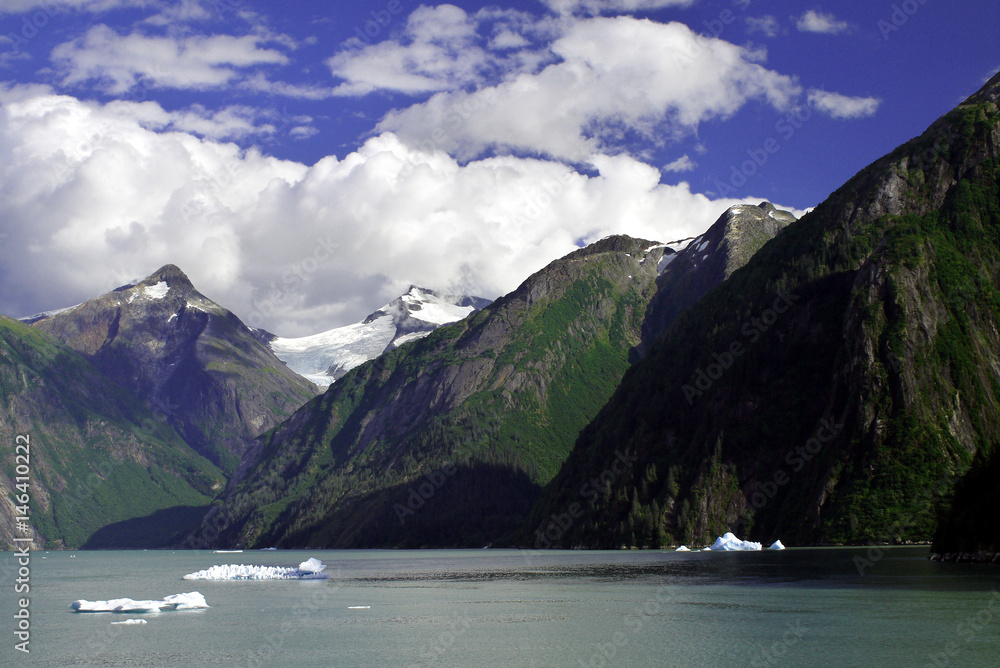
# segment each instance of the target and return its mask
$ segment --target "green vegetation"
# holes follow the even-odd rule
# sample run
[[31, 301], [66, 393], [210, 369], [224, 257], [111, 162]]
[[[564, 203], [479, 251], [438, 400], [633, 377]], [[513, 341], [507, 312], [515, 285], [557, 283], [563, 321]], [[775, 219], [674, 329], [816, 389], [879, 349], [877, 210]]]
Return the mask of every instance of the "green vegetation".
[[[991, 452], [1000, 434], [1000, 169], [995, 140], [1000, 118], [992, 102], [959, 109], [925, 135], [864, 170], [819, 207], [764, 246], [749, 263], [680, 317], [644, 360], [629, 371], [612, 399], [585, 430], [559, 475], [550, 483], [517, 542], [528, 543], [549, 517], [574, 502], [586, 503], [587, 513], [552, 543], [564, 546], [655, 546], [664, 542], [708, 542], [728, 528], [765, 542], [779, 537], [789, 544], [888, 542], [931, 539], [939, 517], [947, 515], [955, 482], [965, 471], [988, 466], [978, 453]], [[582, 497], [580, 487], [606, 470], [618, 450], [637, 452], [638, 462], [595, 497]], [[885, 209], [899, 174], [910, 190]], [[718, 372], [695, 393], [684, 394], [714, 363]], [[722, 369], [718, 361], [735, 342], [745, 349]], [[768, 313], [784, 293], [794, 304], [786, 313]], [[966, 488], [986, 487], [985, 476], [968, 481]]]
[[[651, 242], [614, 238], [558, 261], [511, 294], [466, 321], [448, 326], [352, 371], [269, 437], [258, 466], [226, 501], [223, 511], [235, 520], [224, 541], [250, 545], [480, 545], [520, 528], [541, 487], [555, 476], [578, 434], [611, 395], [628, 366], [629, 350], [639, 342], [641, 320], [654, 287], [655, 263], [640, 265], [637, 258]], [[454, 470], [427, 500], [410, 494], [447, 470]], [[410, 500], [421, 512], [406, 513]]]
[[[84, 358], [47, 335], [11, 319], [0, 317], [0, 403], [4, 407], [0, 423], [0, 438], [12, 444], [17, 433], [30, 435], [31, 521], [44, 547], [81, 547], [107, 525], [131, 520], [135, 529], [146, 525], [150, 531], [165, 529], [161, 524], [143, 524], [143, 518], [177, 505], [205, 506], [226, 482], [222, 473], [187, 446], [171, 427], [146, 409], [129, 393], [108, 380]], [[15, 490], [13, 459], [5, 461], [2, 472], [7, 490]]]

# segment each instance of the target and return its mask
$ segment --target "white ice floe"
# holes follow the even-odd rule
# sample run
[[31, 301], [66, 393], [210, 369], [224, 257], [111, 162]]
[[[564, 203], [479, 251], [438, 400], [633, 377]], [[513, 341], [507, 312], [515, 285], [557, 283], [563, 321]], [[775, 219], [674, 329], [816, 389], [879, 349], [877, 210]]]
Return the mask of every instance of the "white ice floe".
[[149, 600], [135, 600], [128, 598], [115, 599], [104, 601], [88, 601], [83, 599], [75, 601], [69, 605], [76, 612], [101, 612], [134, 613], [159, 612], [166, 610], [176, 610], [201, 609], [209, 607], [203, 595], [198, 592], [191, 592], [167, 596], [162, 600], [155, 601]]
[[124, 621], [112, 622], [112, 625], [143, 625], [148, 623], [145, 619], [130, 619]]
[[776, 541], [771, 545], [766, 549], [773, 550], [782, 550], [786, 549], [780, 540]]
[[674, 551], [679, 552], [690, 552], [691, 550], [687, 547], [683, 544]]
[[745, 541], [738, 539], [732, 532], [726, 532], [723, 536], [718, 538], [709, 549], [712, 551], [759, 551], [763, 548], [760, 542]]
[[370, 609], [371, 607], [370, 605], [367, 605], [363, 606], [348, 606], [348, 609], [356, 610], [363, 609]]
[[321, 562], [313, 557], [295, 567], [290, 567], [259, 565], [233, 564], [215, 565], [208, 569], [184, 575], [182, 579], [191, 580], [260, 580], [283, 579], [327, 579], [330, 575], [323, 572], [327, 567]]

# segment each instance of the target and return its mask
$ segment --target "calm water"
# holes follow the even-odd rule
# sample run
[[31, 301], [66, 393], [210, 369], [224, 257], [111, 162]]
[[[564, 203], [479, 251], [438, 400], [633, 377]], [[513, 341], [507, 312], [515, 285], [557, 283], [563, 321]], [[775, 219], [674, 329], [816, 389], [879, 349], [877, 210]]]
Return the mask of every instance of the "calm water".
[[[812, 666], [1000, 666], [1000, 569], [986, 566], [946, 566], [928, 562], [926, 548], [893, 548], [866, 566], [861, 578], [854, 558], [879, 557], [859, 549], [794, 549], [778, 553], [547, 552], [534, 554], [515, 551], [284, 551], [218, 555], [208, 552], [119, 552], [33, 553], [30, 657], [13, 650], [14, 579], [11, 553], [4, 553], [0, 567], [3, 582], [0, 664], [128, 666], [272, 665], [283, 666], [737, 666], [807, 665]], [[327, 581], [210, 582], [181, 580], [181, 575], [221, 563], [295, 565], [312, 555], [323, 560], [334, 577]], [[149, 623], [132, 627], [110, 624], [134, 616], [72, 613], [68, 606], [75, 599], [150, 598], [200, 590], [212, 608], [141, 615]]]

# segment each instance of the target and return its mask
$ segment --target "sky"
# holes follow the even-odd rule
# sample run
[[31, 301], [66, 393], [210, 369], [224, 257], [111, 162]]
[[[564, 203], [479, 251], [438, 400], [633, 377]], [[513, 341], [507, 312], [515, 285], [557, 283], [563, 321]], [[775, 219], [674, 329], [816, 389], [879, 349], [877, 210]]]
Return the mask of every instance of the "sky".
[[356, 321], [414, 285], [493, 299], [512, 290], [533, 272], [582, 245], [616, 233], [666, 242], [700, 234], [733, 203], [771, 201], [801, 215], [865, 166], [917, 134], [984, 84], [1000, 67], [1000, 3], [990, 0], [955, 3], [934, 0], [801, 3], [758, 0], [529, 0], [436, 4], [405, 0], [281, 3], [269, 0], [5, 0], [0, 3], [0, 313], [21, 317], [82, 302], [173, 262], [184, 270], [200, 290], [254, 326], [285, 336], [307, 335]]

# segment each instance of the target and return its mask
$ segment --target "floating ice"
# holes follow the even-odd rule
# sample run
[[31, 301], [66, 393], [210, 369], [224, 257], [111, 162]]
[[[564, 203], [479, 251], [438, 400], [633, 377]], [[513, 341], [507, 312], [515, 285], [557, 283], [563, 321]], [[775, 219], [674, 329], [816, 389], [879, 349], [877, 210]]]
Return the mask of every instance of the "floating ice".
[[687, 547], [683, 544], [674, 551], [679, 552], [690, 552], [691, 550]]
[[718, 538], [709, 549], [712, 551], [759, 551], [763, 548], [759, 542], [745, 541], [738, 539], [732, 532], [726, 532], [723, 536]]
[[771, 545], [766, 549], [770, 550], [782, 550], [786, 549], [780, 540], [777, 540]]
[[348, 606], [348, 609], [356, 610], [357, 609], [370, 609], [371, 607], [370, 605], [367, 605], [363, 606]]
[[184, 575], [182, 579], [191, 580], [259, 580], [282, 579], [327, 579], [330, 575], [322, 572], [327, 568], [322, 562], [314, 558], [306, 560], [297, 567], [290, 567], [259, 565], [233, 564], [215, 565], [208, 569]]
[[143, 625], [148, 623], [145, 619], [131, 619], [129, 620], [114, 622], [112, 622], [112, 625]]
[[170, 595], [159, 601], [145, 600], [136, 601], [128, 598], [114, 599], [106, 601], [88, 601], [83, 599], [72, 602], [69, 606], [76, 612], [106, 612], [129, 613], [159, 612], [165, 610], [203, 609], [209, 607], [203, 595], [198, 592], [192, 592]]

